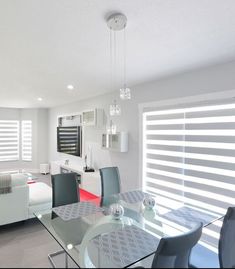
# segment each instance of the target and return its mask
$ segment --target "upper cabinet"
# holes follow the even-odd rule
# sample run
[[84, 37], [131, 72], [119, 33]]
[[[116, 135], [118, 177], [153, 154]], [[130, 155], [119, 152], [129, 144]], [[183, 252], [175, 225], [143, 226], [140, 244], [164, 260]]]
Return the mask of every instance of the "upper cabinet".
[[61, 116], [58, 117], [58, 127], [76, 126], [80, 126], [81, 124], [81, 114], [77, 113], [72, 113], [74, 114], [69, 114]]
[[81, 111], [83, 112], [78, 112], [60, 116], [58, 116], [58, 127], [73, 126], [95, 126], [100, 127], [104, 125], [104, 110], [99, 108], [94, 108], [96, 109], [92, 109]]
[[82, 125], [85, 126], [95, 126], [99, 127], [103, 126], [104, 122], [104, 113], [103, 109], [102, 109], [94, 108], [96, 109], [87, 110], [82, 112]]
[[115, 134], [103, 134], [102, 137], [102, 147], [103, 149], [107, 149], [112, 151], [121, 152], [127, 152], [128, 150], [128, 133], [126, 132], [119, 132]]

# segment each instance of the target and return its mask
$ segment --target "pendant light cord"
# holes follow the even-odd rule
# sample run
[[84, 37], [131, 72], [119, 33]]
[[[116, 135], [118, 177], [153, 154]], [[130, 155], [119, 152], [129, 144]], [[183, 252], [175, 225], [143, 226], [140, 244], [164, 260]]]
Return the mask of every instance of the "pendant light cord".
[[113, 57], [112, 42], [112, 31], [110, 27], [110, 86], [112, 91], [113, 89]]
[[124, 29], [124, 88], [126, 88], [126, 26]]
[[117, 80], [117, 76], [116, 72], [117, 74], [117, 69], [116, 65], [117, 61], [117, 53], [116, 38], [116, 31], [112, 31], [114, 32], [114, 89], [115, 91]]

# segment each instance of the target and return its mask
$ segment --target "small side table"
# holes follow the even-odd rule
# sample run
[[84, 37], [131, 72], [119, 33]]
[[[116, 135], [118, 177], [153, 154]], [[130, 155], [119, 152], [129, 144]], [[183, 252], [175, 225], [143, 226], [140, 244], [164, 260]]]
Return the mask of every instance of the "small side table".
[[45, 175], [49, 173], [50, 172], [49, 165], [50, 164], [40, 164], [40, 172], [41, 174], [45, 174]]

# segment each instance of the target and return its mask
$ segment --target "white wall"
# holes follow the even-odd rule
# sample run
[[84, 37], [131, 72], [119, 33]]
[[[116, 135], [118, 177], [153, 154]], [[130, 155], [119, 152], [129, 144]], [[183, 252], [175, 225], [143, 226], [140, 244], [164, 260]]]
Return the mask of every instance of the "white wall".
[[37, 115], [37, 158], [36, 165], [39, 169], [39, 164], [44, 163], [48, 163], [48, 157], [49, 153], [48, 144], [48, 137], [49, 133], [48, 132], [48, 126], [49, 122], [48, 117], [48, 109], [39, 109]]
[[[138, 188], [139, 184], [138, 180], [139, 176], [139, 146], [140, 142], [138, 106], [142, 103], [149, 102], [158, 101], [175, 98], [202, 94], [205, 93], [215, 92], [235, 89], [235, 61], [231, 63], [215, 66], [186, 73], [132, 87], [132, 99], [129, 101], [119, 101], [122, 108], [122, 115], [119, 117], [113, 117], [113, 122], [118, 125], [118, 130], [129, 131], [129, 149], [128, 153], [116, 153], [107, 151], [101, 149], [101, 135], [104, 130], [91, 127], [85, 127], [85, 143], [92, 144], [94, 164], [95, 168], [112, 165], [118, 166], [120, 170], [123, 190]], [[109, 104], [115, 99], [119, 100], [118, 91], [100, 96], [63, 106], [52, 108], [49, 113], [49, 158], [51, 161], [68, 159], [72, 162], [77, 163], [81, 163], [81, 158], [73, 157], [56, 152], [56, 136], [57, 116], [60, 115], [84, 110], [92, 108], [104, 108], [106, 114], [109, 119]]]
[[40, 163], [48, 162], [48, 109], [24, 109], [4, 108], [0, 108], [0, 120], [32, 120], [33, 135], [32, 138], [32, 162], [24, 161], [20, 161], [0, 162], [0, 170], [8, 170], [21, 169], [25, 169], [29, 171], [38, 171]]

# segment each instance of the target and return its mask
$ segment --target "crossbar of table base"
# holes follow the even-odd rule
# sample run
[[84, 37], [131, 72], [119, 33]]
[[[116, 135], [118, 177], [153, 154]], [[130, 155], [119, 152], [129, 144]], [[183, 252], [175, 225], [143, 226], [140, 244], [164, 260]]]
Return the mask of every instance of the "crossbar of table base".
[[65, 254], [65, 268], [68, 268], [68, 257], [67, 252], [66, 254], [64, 250], [59, 250], [61, 251], [58, 251], [48, 255], [48, 258], [50, 262], [54, 269], [55, 267], [56, 269], [56, 265], [54, 261], [53, 262], [53, 257], [63, 254]]

